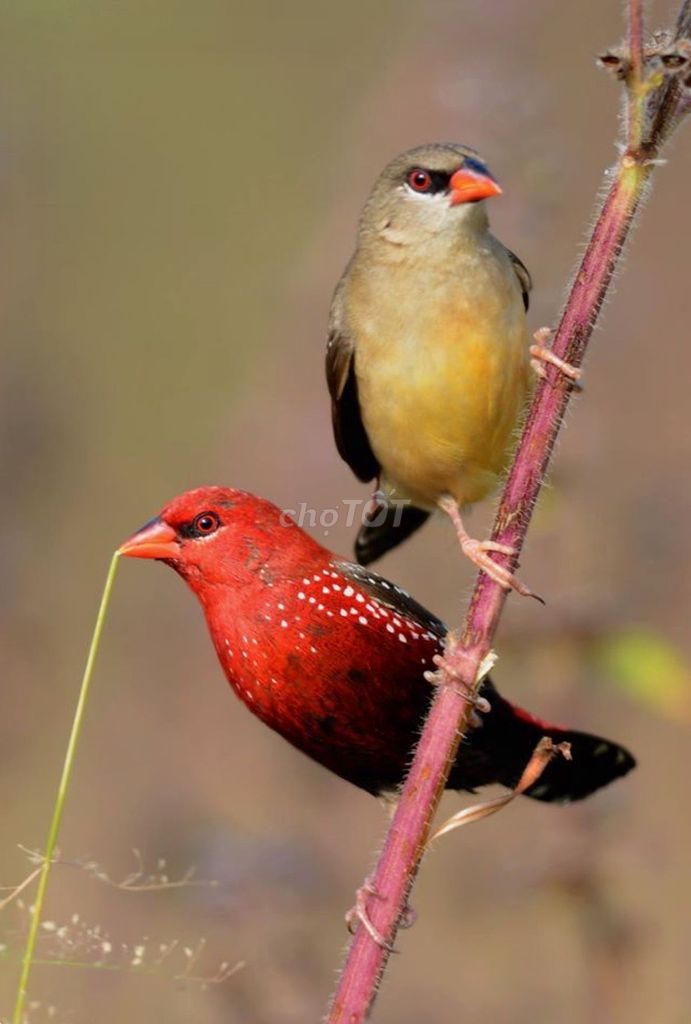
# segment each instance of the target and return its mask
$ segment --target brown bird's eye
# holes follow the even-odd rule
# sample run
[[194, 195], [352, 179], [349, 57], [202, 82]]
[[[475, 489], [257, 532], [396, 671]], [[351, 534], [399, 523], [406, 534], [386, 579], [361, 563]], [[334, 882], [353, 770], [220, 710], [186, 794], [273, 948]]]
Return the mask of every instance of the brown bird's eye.
[[415, 192], [423, 193], [431, 191], [433, 182], [430, 173], [420, 168], [415, 168], [407, 175], [407, 183]]
[[218, 516], [215, 512], [206, 512], [197, 516], [192, 523], [192, 532], [195, 537], [207, 536], [215, 532], [220, 527], [220, 520]]

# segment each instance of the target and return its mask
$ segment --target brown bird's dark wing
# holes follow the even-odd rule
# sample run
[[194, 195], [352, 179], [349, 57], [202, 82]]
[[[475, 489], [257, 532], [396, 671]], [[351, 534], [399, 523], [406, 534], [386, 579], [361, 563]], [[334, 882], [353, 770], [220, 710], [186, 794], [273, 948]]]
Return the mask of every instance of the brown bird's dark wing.
[[331, 331], [327, 342], [326, 369], [327, 380], [331, 396], [332, 424], [336, 446], [340, 455], [362, 482], [369, 482], [379, 474], [380, 466], [372, 450], [361, 416], [354, 362], [354, 352], [347, 338], [342, 335]]
[[[366, 483], [379, 476], [381, 467], [371, 447], [361, 415], [355, 368], [355, 347], [342, 318], [342, 294], [345, 276], [338, 285], [331, 308], [326, 357], [326, 374], [332, 405], [332, 421], [334, 436], [338, 452], [360, 480]], [[369, 564], [405, 540], [425, 522], [430, 514], [411, 505], [401, 508], [393, 508], [380, 514], [377, 509], [372, 521], [364, 522], [356, 539], [355, 554], [361, 564]]]
[[523, 301], [526, 312], [529, 310], [529, 298], [532, 287], [532, 279], [528, 270], [518, 256], [508, 249], [505, 250], [512, 264], [522, 290]]
[[354, 344], [341, 323], [341, 285], [339, 285], [331, 309], [326, 355], [326, 377], [331, 398], [333, 431], [338, 452], [361, 481], [368, 482], [378, 476], [380, 467], [371, 447], [362, 419], [360, 408], [355, 370], [355, 355]]

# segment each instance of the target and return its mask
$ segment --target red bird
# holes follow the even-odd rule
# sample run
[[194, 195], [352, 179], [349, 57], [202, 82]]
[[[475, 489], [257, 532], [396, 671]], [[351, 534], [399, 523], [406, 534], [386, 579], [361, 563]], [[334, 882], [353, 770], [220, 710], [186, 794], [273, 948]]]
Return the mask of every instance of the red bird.
[[[423, 676], [442, 649], [447, 627], [401, 589], [375, 573], [344, 560], [322, 547], [273, 504], [245, 492], [221, 487], [203, 487], [176, 498], [123, 545], [121, 555], [162, 560], [180, 574], [200, 600], [217, 654], [230, 684], [249, 710], [309, 757], [372, 794], [388, 794], [400, 784], [434, 690]], [[494, 782], [514, 787], [542, 735], [570, 743], [573, 759], [555, 758], [527, 794], [543, 801], [566, 802], [584, 797], [627, 772], [636, 764], [627, 750], [607, 740], [545, 723], [503, 699], [488, 679], [480, 691], [490, 706], [462, 743], [446, 786], [467, 791]]]

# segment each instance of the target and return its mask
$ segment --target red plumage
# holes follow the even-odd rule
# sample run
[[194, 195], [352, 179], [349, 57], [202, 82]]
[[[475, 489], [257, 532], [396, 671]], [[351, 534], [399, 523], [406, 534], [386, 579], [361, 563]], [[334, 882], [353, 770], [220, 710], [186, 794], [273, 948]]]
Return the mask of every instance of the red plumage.
[[[402, 778], [433, 691], [423, 674], [433, 668], [433, 656], [441, 651], [447, 627], [402, 590], [375, 573], [344, 560], [322, 547], [272, 504], [241, 491], [206, 486], [179, 496], [122, 547], [122, 554], [164, 560], [183, 577], [201, 602], [219, 659], [230, 684], [252, 713], [307, 755], [350, 782], [376, 794], [396, 789]], [[583, 797], [633, 768], [635, 761], [624, 748], [601, 738], [544, 723], [504, 700], [488, 679], [481, 690], [491, 706], [463, 741], [448, 781], [449, 788], [470, 790], [494, 782], [515, 785], [541, 736], [571, 743], [573, 760], [554, 759], [528, 795], [547, 801], [568, 801]]]

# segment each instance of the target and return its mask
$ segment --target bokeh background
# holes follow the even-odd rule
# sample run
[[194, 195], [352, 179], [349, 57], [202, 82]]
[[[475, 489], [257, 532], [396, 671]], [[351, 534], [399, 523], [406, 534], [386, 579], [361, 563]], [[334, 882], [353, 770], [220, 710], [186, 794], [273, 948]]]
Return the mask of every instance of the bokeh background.
[[[328, 3], [312, 0], [102, 2], [23, 0], [0, 11], [0, 386], [2, 714], [0, 718], [1, 884], [15, 885], [32, 869], [24, 848], [42, 845], [99, 592], [112, 548], [173, 495], [198, 483], [222, 482], [256, 491], [287, 507], [332, 508], [366, 494], [334, 453], [323, 376], [325, 324], [332, 288], [352, 248], [355, 220], [371, 182], [392, 154], [423, 141], [452, 139], [483, 152], [506, 190], [490, 211], [497, 234], [521, 255], [535, 276], [533, 327], [554, 323], [605, 167], [613, 161], [618, 88], [594, 67], [594, 56], [622, 34], [620, 2], [444, 0]], [[688, 611], [691, 601], [688, 255], [690, 150], [687, 132], [662, 168], [588, 362], [585, 395], [574, 404], [523, 560], [522, 575], [549, 603], [510, 601], [498, 639], [497, 685], [539, 713], [617, 737], [640, 758], [637, 773], [582, 806], [559, 810], [525, 801], [440, 843], [426, 863], [413, 897], [420, 920], [401, 940], [374, 1015], [381, 1024], [655, 1022], [675, 1024], [691, 1020], [691, 885], [686, 787], [689, 771]], [[343, 916], [386, 828], [377, 802], [314, 766], [255, 721], [231, 694], [218, 667], [196, 602], [166, 568], [129, 562], [120, 569], [61, 840], [62, 865], [54, 871], [31, 991], [31, 1024], [145, 1024], [155, 1015], [173, 1024], [301, 1024], [321, 1017], [345, 943]], [[382, 570], [451, 622], [459, 621], [473, 580], [446, 522], [435, 522], [381, 564]], [[31, 896], [0, 910], [0, 1020], [9, 1018]], [[95, 878], [85, 862], [119, 882], [135, 869], [139, 849], [145, 874], [180, 879], [188, 869], [219, 883], [132, 893]], [[353, 535], [339, 525], [325, 542], [347, 553]], [[241, 960], [245, 965], [223, 983], [197, 981]], [[491, 519], [489, 502], [471, 520], [480, 537]], [[450, 814], [462, 801], [452, 793], [441, 808]]]

